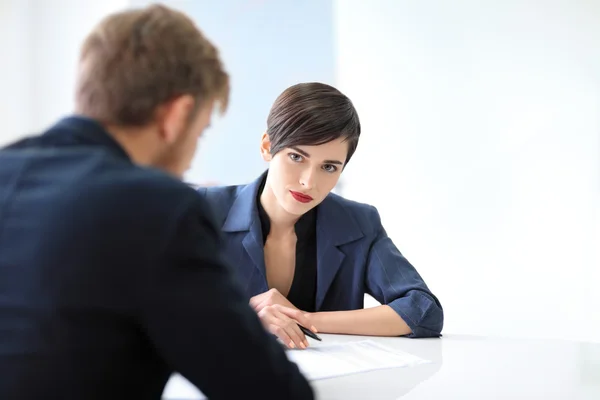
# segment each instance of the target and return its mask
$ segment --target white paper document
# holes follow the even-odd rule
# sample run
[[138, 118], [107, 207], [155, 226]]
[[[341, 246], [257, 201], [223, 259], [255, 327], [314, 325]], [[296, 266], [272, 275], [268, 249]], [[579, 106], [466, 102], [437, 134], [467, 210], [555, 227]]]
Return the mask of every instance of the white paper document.
[[371, 340], [362, 340], [353, 342], [314, 345], [304, 350], [288, 350], [287, 354], [289, 359], [297, 364], [299, 368], [309, 380], [319, 380], [375, 370], [392, 368], [407, 367], [431, 362], [413, 355], [386, 347]]

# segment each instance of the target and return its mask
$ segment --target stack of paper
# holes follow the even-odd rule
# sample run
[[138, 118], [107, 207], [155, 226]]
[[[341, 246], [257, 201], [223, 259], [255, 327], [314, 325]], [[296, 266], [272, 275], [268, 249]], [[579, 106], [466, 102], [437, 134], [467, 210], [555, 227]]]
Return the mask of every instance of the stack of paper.
[[363, 340], [352, 342], [329, 344], [320, 344], [304, 350], [287, 350], [288, 358], [297, 364], [300, 369], [309, 380], [316, 380], [336, 377], [381, 369], [407, 367], [431, 362], [410, 354], [388, 348], [371, 340]]

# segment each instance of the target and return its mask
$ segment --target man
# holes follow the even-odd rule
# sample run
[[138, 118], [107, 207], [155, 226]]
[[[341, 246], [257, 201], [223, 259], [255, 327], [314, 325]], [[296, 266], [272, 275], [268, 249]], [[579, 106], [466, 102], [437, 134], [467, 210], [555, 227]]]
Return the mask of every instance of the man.
[[[214, 105], [224, 112], [228, 98], [228, 80], [217, 51], [187, 16], [160, 5], [118, 13], [104, 19], [83, 43], [76, 92], [76, 116], [64, 119], [41, 135], [17, 142], [0, 151], [0, 399], [159, 399], [170, 375], [177, 370], [211, 399], [253, 398], [270, 399], [312, 399], [312, 390], [295, 365], [289, 362], [281, 346], [267, 334], [234, 283], [221, 258], [221, 243], [205, 202], [195, 191], [171, 175], [181, 176], [192, 160], [198, 138], [209, 123]], [[302, 323], [303, 315], [299, 313], [290, 316]]]

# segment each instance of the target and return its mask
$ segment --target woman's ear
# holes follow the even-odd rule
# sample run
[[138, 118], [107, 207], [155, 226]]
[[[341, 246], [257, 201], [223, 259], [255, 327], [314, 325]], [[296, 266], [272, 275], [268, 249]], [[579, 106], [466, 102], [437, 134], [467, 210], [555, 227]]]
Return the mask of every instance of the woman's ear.
[[271, 143], [268, 135], [266, 132], [262, 134], [260, 148], [261, 155], [264, 161], [269, 162], [273, 159], [270, 152], [271, 148]]

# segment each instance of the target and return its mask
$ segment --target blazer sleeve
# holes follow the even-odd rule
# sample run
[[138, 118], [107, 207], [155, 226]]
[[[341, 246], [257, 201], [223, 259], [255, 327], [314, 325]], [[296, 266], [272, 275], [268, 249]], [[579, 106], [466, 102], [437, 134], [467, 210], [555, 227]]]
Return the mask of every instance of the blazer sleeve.
[[265, 331], [257, 315], [249, 306], [232, 278], [232, 272], [222, 259], [220, 235], [210, 216], [208, 205], [200, 196], [195, 195], [195, 199], [177, 222], [171, 239], [166, 246], [163, 257], [149, 272], [140, 295], [140, 304], [143, 328], [153, 345], [170, 366], [195, 385], [210, 399], [254, 398], [269, 399], [313, 399], [312, 389], [296, 365], [289, 361], [282, 346]]
[[401, 253], [388, 236], [381, 223], [378, 211], [373, 207], [373, 215], [370, 221], [374, 224], [376, 231], [376, 236], [368, 254], [367, 265], [367, 289], [370, 294], [381, 303], [390, 306], [405, 321], [412, 331], [408, 336], [413, 338], [424, 337], [440, 337], [443, 326], [443, 310], [439, 301], [431, 292], [417, 271]]

